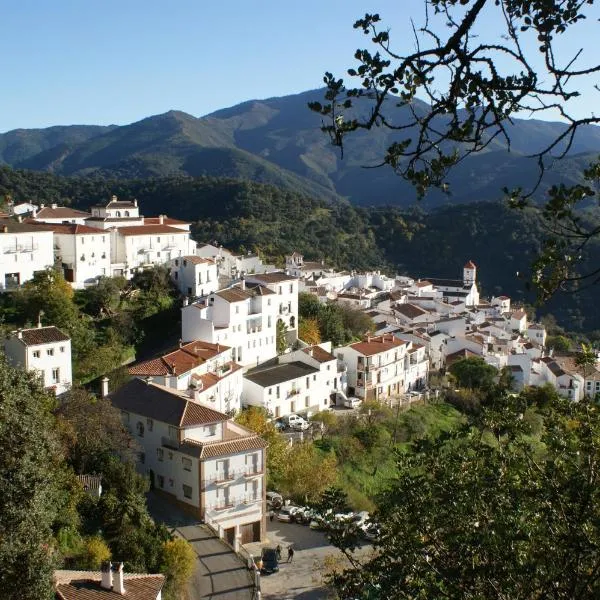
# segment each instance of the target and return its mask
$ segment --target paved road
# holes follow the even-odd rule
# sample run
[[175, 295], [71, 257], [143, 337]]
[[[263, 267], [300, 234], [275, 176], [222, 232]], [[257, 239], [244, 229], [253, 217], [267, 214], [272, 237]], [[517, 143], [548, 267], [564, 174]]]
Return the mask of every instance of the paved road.
[[[328, 597], [328, 592], [323, 579], [326, 569], [333, 563], [340, 565], [348, 565], [347, 560], [337, 549], [331, 546], [322, 532], [311, 530], [308, 526], [292, 523], [284, 523], [276, 521], [267, 522], [267, 541], [262, 544], [249, 544], [244, 547], [255, 556], [260, 556], [261, 547], [275, 547], [281, 545], [283, 562], [280, 563], [280, 572], [261, 577], [261, 590], [263, 600], [320, 600]], [[288, 545], [295, 549], [292, 563], [286, 563]], [[372, 550], [372, 546], [365, 546], [360, 552], [369, 554]]]
[[176, 507], [151, 492], [148, 496], [149, 511], [155, 520], [165, 523], [175, 534], [180, 535], [190, 542], [198, 557], [195, 570], [188, 589], [188, 600], [212, 599], [219, 600], [252, 600], [254, 592], [253, 582], [250, 571], [235, 553], [206, 526], [199, 523]]

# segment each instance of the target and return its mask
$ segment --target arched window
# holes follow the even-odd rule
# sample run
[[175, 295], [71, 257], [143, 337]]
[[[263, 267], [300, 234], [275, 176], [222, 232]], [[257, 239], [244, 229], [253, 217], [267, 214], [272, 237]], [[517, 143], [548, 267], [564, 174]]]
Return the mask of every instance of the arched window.
[[117, 217], [121, 217], [121, 213], [120, 211], [116, 211], [116, 215]]
[[290, 327], [294, 328], [295, 326], [295, 316], [291, 316], [290, 321]]
[[129, 211], [125, 211], [125, 216], [127, 217], [131, 216], [130, 215]]
[[136, 427], [137, 436], [142, 437], [144, 436], [144, 426], [142, 422], [137, 422]]

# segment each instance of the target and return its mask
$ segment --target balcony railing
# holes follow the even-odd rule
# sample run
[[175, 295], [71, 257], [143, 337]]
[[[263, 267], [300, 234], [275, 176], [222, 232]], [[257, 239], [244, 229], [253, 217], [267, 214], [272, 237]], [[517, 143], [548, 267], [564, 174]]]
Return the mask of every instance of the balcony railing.
[[259, 476], [264, 474], [264, 471], [262, 467], [249, 466], [241, 469], [231, 470], [224, 472], [219, 472], [204, 478], [203, 481], [203, 487], [205, 488], [212, 484], [223, 485], [229, 484], [240, 478], [247, 478]]
[[18, 245], [6, 247], [4, 250], [4, 254], [25, 253], [30, 253], [38, 250], [38, 244], [32, 245]]
[[179, 446], [179, 441], [165, 436], [161, 436], [161, 445], [165, 447], [173, 449], [178, 450]]
[[242, 505], [251, 505], [261, 503], [262, 499], [261, 495], [257, 493], [256, 495], [251, 494], [225, 499], [221, 501], [207, 506], [208, 510], [220, 511], [227, 510]]
[[244, 471], [245, 476], [248, 477], [260, 476], [264, 474], [264, 470], [262, 467], [256, 466], [257, 467], [252, 466], [254, 467], [247, 467]]

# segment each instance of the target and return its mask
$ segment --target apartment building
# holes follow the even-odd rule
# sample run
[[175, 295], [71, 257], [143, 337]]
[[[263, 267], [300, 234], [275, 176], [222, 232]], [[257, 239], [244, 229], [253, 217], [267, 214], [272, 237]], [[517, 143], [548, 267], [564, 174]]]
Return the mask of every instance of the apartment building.
[[53, 326], [42, 327], [40, 323], [37, 328], [21, 329], [12, 332], [9, 338], [4, 341], [4, 351], [10, 364], [15, 367], [30, 371], [37, 372], [41, 377], [44, 387], [59, 395], [69, 390], [72, 384], [71, 340], [65, 333]]
[[150, 477], [156, 490], [198, 519], [210, 522], [231, 544], [261, 541], [265, 535], [266, 523], [264, 509], [266, 492], [264, 482], [267, 443], [253, 432], [233, 422], [227, 415], [194, 401], [181, 392], [152, 382], [135, 378], [108, 396], [114, 406], [120, 410], [124, 423], [142, 448], [138, 465], [139, 470]]
[[202, 297], [218, 290], [219, 286], [217, 268], [216, 262], [210, 258], [204, 258], [194, 255], [186, 255], [172, 259], [170, 264], [171, 278], [182, 294], [193, 298]]

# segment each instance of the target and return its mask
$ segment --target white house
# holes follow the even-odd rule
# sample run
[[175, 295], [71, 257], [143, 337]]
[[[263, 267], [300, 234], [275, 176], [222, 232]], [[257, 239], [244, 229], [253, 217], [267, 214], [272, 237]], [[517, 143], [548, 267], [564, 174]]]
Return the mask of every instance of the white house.
[[153, 480], [154, 488], [199, 519], [209, 522], [232, 544], [260, 541], [264, 538], [266, 521], [264, 510], [266, 492], [264, 482], [267, 443], [253, 432], [235, 423], [224, 414], [192, 400], [182, 392], [135, 378], [108, 396], [114, 406], [120, 410], [124, 423], [142, 448], [138, 468]]
[[187, 393], [193, 400], [203, 403], [218, 411], [230, 414], [241, 410], [242, 385], [242, 367], [232, 361], [232, 352], [230, 347], [197, 340], [186, 344], [181, 344], [180, 347], [160, 357], [141, 362], [129, 367], [130, 374], [143, 379], [151, 378], [157, 384]]
[[22, 369], [39, 373], [45, 388], [52, 390], [59, 395], [69, 390], [72, 384], [71, 343], [70, 338], [56, 327], [52, 326], [42, 327], [40, 323], [37, 328], [22, 329], [12, 332], [9, 338], [4, 341], [4, 350], [10, 364]]
[[217, 266], [214, 260], [210, 258], [204, 258], [194, 255], [188, 255], [171, 259], [171, 278], [182, 294], [192, 297], [202, 297], [215, 291], [219, 288], [218, 281]]
[[522, 332], [526, 332], [528, 328], [527, 315], [525, 311], [521, 309], [513, 311], [510, 315], [510, 329], [514, 331]]
[[267, 288], [276, 294], [275, 301], [278, 305], [278, 319], [282, 321], [287, 329], [287, 338], [289, 343], [293, 343], [297, 338], [298, 316], [298, 279], [294, 277], [281, 272], [271, 272], [273, 273], [255, 274], [250, 274], [246, 276], [247, 283], [255, 283]]
[[185, 303], [182, 309], [182, 341], [201, 340], [215, 344], [219, 343], [232, 347], [232, 360], [244, 366], [252, 366], [276, 356], [276, 323], [279, 316], [279, 305], [276, 293], [261, 285], [251, 285], [242, 280], [241, 284], [214, 292], [202, 300], [191, 304]]
[[106, 205], [100, 204], [96, 205], [91, 208], [91, 216], [87, 220], [88, 225], [104, 229], [109, 229], [115, 227], [139, 226], [144, 224], [144, 217], [139, 214], [138, 200], [126, 201], [119, 200], [114, 194]]
[[430, 283], [433, 289], [441, 292], [445, 302], [449, 302], [458, 300], [464, 302], [466, 306], [474, 306], [478, 305], [480, 301], [476, 278], [476, 266], [472, 261], [468, 261], [463, 268], [463, 280], [432, 278], [427, 278], [427, 283]]
[[54, 260], [56, 265], [62, 267], [65, 280], [71, 283], [74, 288], [81, 289], [88, 285], [96, 283], [98, 278], [102, 276], [111, 276], [111, 239], [110, 232], [100, 229], [78, 224], [39, 224], [38, 228], [52, 231], [54, 235]]
[[366, 338], [360, 342], [336, 349], [337, 357], [346, 363], [348, 371], [348, 392], [366, 400], [375, 399], [379, 400], [394, 396], [398, 396], [408, 391], [423, 387], [427, 382], [429, 363], [425, 351], [425, 346], [409, 341], [402, 340], [393, 335], [383, 335]]
[[331, 394], [337, 391], [346, 392], [345, 368], [341, 368], [335, 356], [330, 352], [331, 348], [330, 342], [301, 349], [278, 357], [277, 363], [261, 365], [247, 372], [244, 377], [244, 404], [264, 408], [276, 418], [299, 412], [316, 412], [330, 408]]
[[526, 332], [528, 338], [540, 346], [544, 347], [546, 343], [547, 334], [544, 326], [540, 324], [536, 323], [528, 324]]
[[35, 208], [30, 215], [34, 221], [52, 224], [62, 224], [66, 223], [84, 225], [87, 219], [93, 215], [89, 213], [68, 207], [58, 206], [55, 202], [48, 206], [41, 203], [39, 209]]
[[52, 231], [41, 230], [33, 224], [16, 222], [11, 220], [0, 220], [0, 291], [4, 291], [14, 289], [33, 278], [35, 272], [54, 266], [53, 235]]

